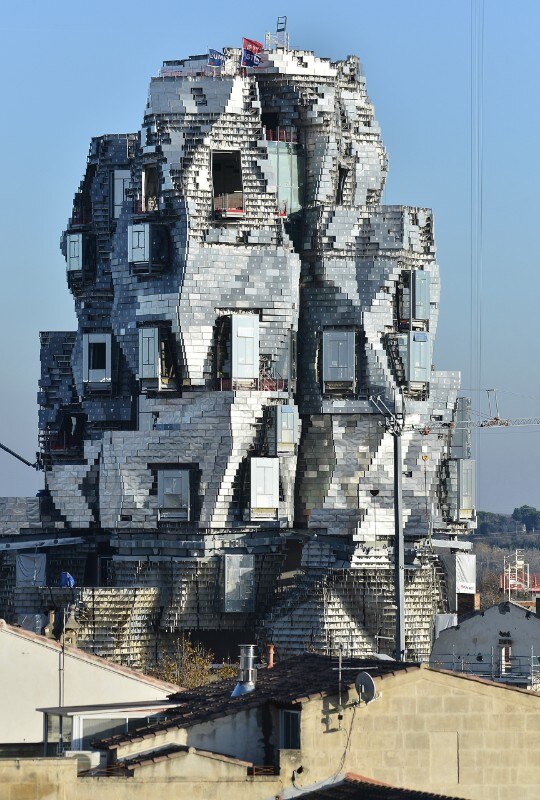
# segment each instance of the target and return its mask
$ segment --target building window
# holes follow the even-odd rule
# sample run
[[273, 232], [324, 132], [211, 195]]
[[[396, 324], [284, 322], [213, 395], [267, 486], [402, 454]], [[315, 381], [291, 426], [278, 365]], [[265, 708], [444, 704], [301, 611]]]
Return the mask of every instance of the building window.
[[242, 181], [240, 151], [214, 151], [212, 155], [212, 177], [214, 217], [223, 220], [244, 217], [244, 203]]
[[323, 394], [330, 396], [336, 396], [341, 397], [355, 395], [357, 379], [356, 338], [354, 330], [324, 330], [322, 337], [322, 372]]
[[232, 380], [253, 380], [259, 378], [259, 317], [254, 314], [232, 314]]
[[190, 469], [169, 469], [158, 471], [158, 500], [159, 520], [184, 521], [189, 521], [191, 517], [190, 488]]
[[142, 204], [142, 211], [147, 213], [158, 211], [159, 193], [159, 182], [158, 169], [156, 165], [146, 165], [142, 171], [142, 193], [143, 197]]
[[141, 223], [128, 226], [128, 260], [135, 274], [146, 274], [159, 273], [167, 266], [169, 258], [169, 243], [168, 232], [165, 226], [151, 223]]
[[123, 207], [123, 203], [127, 200], [127, 193], [131, 185], [131, 172], [127, 169], [119, 169], [113, 171], [111, 179], [111, 215], [114, 220], [119, 218]]
[[85, 233], [69, 233], [66, 238], [66, 255], [67, 269], [68, 273], [79, 272], [92, 272], [95, 268], [95, 239], [91, 234]]
[[280, 716], [280, 745], [282, 749], [300, 749], [300, 711], [282, 709]]
[[270, 458], [252, 457], [250, 464], [251, 470], [250, 474], [251, 486], [251, 521], [276, 521], [279, 516], [279, 458]]
[[139, 371], [138, 376], [143, 389], [152, 389], [160, 391], [177, 389], [175, 363], [170, 333], [167, 329], [155, 327], [145, 327], [139, 329]]
[[90, 333], [88, 334], [83, 334], [83, 380], [87, 390], [104, 391], [110, 391], [111, 385], [111, 333]]

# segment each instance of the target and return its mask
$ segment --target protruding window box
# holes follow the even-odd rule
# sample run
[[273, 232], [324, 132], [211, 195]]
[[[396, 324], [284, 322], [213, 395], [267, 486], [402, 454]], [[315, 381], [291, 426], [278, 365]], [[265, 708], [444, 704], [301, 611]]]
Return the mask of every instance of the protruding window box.
[[95, 238], [92, 234], [85, 232], [77, 232], [66, 234], [66, 259], [68, 275], [81, 275], [84, 273], [91, 273], [95, 272], [96, 256]]
[[183, 522], [189, 522], [191, 518], [191, 492], [190, 469], [164, 469], [158, 471], [158, 517], [160, 521]]
[[112, 388], [111, 371], [111, 333], [88, 333], [83, 335], [83, 380], [85, 393], [110, 393]]
[[167, 228], [163, 225], [145, 222], [128, 226], [128, 259], [132, 272], [137, 275], [146, 275], [159, 274], [165, 270], [169, 263], [169, 238]]
[[271, 415], [270, 427], [268, 435], [269, 454], [275, 456], [294, 455], [296, 451], [296, 437], [298, 421], [298, 413], [295, 406], [288, 404], [284, 405], [273, 406], [268, 409]]
[[169, 329], [156, 327], [144, 327], [139, 329], [139, 371], [138, 375], [143, 391], [177, 391], [177, 386], [176, 372], [172, 349]]
[[250, 518], [251, 522], [270, 521], [276, 522], [279, 518], [279, 460], [275, 458], [252, 457], [250, 463], [250, 479], [251, 485], [250, 496], [251, 500], [250, 507]]

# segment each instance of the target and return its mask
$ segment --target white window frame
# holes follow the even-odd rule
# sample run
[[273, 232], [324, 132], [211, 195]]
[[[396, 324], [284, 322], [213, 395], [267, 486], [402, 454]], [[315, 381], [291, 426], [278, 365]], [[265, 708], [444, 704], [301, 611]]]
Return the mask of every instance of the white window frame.
[[[101, 389], [105, 390], [111, 386], [112, 375], [111, 364], [111, 352], [112, 338], [111, 333], [83, 333], [83, 383], [89, 388]], [[90, 346], [93, 344], [105, 344], [105, 369], [95, 369], [90, 366]]]

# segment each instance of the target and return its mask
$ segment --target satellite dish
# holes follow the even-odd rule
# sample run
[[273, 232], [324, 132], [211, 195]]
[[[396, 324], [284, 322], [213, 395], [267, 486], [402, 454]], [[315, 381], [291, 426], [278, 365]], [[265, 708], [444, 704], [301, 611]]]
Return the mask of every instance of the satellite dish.
[[373, 700], [376, 694], [376, 688], [373, 679], [369, 673], [365, 672], [360, 672], [357, 676], [355, 682], [355, 687], [361, 701], [365, 702], [367, 704]]

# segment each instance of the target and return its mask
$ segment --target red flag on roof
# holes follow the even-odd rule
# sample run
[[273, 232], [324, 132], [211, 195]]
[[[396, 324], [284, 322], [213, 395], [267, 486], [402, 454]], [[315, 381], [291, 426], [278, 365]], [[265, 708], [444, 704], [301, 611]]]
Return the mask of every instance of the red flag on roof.
[[242, 58], [241, 65], [247, 67], [256, 67], [261, 61], [259, 54], [263, 49], [263, 44], [255, 40], [243, 38], [242, 43]]

